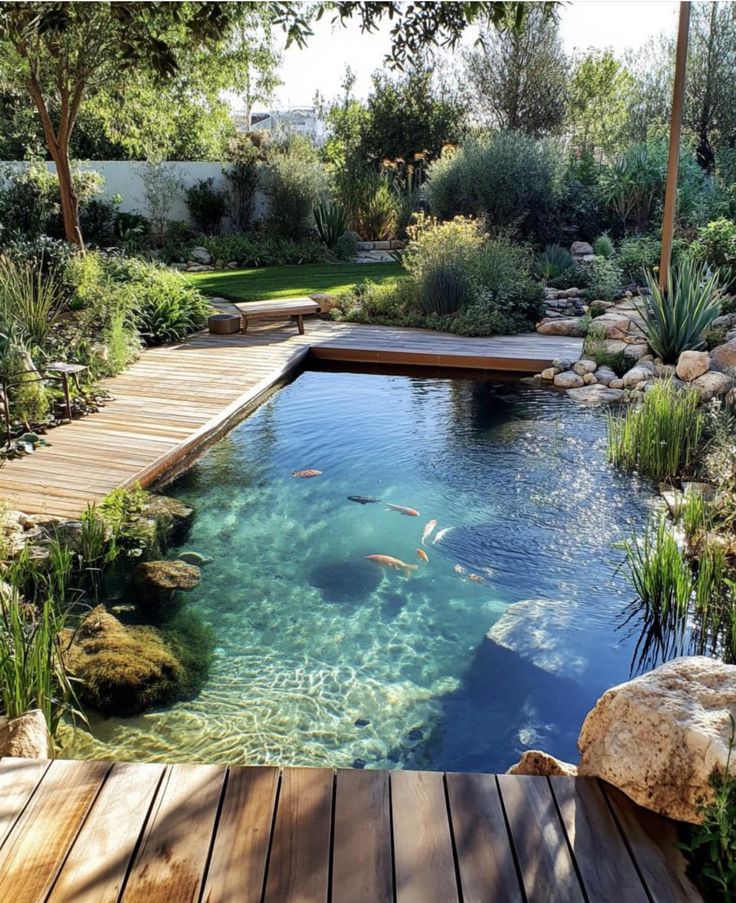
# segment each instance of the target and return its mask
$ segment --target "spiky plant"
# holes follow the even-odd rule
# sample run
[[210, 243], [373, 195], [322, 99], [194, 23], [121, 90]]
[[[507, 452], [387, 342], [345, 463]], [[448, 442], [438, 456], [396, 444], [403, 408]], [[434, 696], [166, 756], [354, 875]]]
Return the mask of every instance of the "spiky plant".
[[333, 247], [339, 239], [347, 230], [349, 223], [348, 211], [340, 204], [328, 200], [317, 205], [314, 209], [315, 224], [321, 240], [329, 247]]

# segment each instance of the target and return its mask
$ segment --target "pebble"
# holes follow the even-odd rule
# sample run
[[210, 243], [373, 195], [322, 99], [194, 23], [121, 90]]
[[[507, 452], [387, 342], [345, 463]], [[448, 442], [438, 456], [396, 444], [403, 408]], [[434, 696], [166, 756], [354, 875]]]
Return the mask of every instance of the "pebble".
[[355, 720], [354, 725], [359, 728], [365, 727], [370, 724], [370, 720], [362, 717]]

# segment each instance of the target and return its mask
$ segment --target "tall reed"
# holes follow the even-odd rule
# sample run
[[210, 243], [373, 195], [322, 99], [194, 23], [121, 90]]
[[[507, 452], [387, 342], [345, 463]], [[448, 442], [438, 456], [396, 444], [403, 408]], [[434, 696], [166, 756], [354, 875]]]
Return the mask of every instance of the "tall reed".
[[703, 433], [704, 415], [698, 409], [699, 398], [696, 389], [679, 390], [669, 379], [656, 382], [646, 394], [640, 406], [630, 407], [622, 415], [608, 414], [608, 457], [613, 464], [624, 469], [638, 472], [659, 481], [668, 481], [679, 475], [691, 465], [698, 450]]

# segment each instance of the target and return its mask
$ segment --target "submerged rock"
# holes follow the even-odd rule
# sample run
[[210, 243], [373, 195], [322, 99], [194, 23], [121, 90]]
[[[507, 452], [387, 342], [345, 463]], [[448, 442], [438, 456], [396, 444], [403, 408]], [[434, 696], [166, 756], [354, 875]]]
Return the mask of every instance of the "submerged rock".
[[332, 603], [358, 603], [377, 590], [381, 583], [382, 571], [366, 561], [345, 562], [341, 561], [317, 565], [309, 574], [309, 583], [319, 590], [325, 600]]
[[179, 607], [179, 592], [191, 591], [199, 584], [201, 575], [200, 568], [182, 561], [150, 561], [138, 564], [133, 571], [132, 577], [134, 587], [141, 597], [140, 604], [141, 608], [156, 618], [164, 618], [174, 613]]
[[177, 556], [177, 560], [193, 565], [200, 568], [209, 564], [212, 563], [213, 559], [193, 550], [185, 550]]
[[577, 766], [561, 761], [550, 755], [540, 750], [528, 750], [523, 753], [519, 761], [508, 769], [507, 774], [538, 776], [576, 776], [578, 772]]
[[15, 719], [0, 718], [0, 756], [48, 759], [53, 757], [53, 746], [46, 721], [43, 713], [39, 708], [24, 713]]
[[64, 656], [66, 665], [81, 682], [81, 698], [102, 713], [108, 715], [132, 716], [157, 705], [171, 702], [180, 695], [185, 679], [184, 669], [180, 660], [159, 631], [151, 627], [126, 627], [100, 604], [89, 613], [76, 631], [66, 630], [64, 638]]
[[176, 499], [157, 494], [150, 494], [145, 503], [141, 515], [141, 519], [147, 519], [155, 522], [158, 538], [164, 547], [169, 543], [183, 540], [194, 519], [194, 509]]
[[701, 822], [700, 804], [713, 798], [709, 780], [714, 768], [725, 769], [731, 734], [731, 716], [736, 717], [736, 667], [702, 656], [675, 659], [642, 676], [608, 690], [585, 719], [578, 741], [581, 757], [578, 773], [602, 778], [620, 789], [638, 804], [674, 819], [694, 823]]
[[584, 404], [608, 404], [617, 403], [623, 401], [624, 393], [622, 389], [610, 388], [600, 384], [592, 384], [581, 388], [567, 389], [567, 395], [575, 401]]
[[572, 370], [560, 373], [555, 376], [553, 383], [555, 387], [568, 389], [575, 388], [580, 388], [584, 386], [584, 382], [582, 377], [573, 371]]

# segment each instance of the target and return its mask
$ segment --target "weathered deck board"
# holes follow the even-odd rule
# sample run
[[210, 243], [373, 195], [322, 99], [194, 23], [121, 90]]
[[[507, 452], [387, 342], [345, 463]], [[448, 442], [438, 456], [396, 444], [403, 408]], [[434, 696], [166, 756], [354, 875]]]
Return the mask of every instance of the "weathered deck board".
[[309, 353], [332, 360], [472, 368], [529, 373], [548, 365], [555, 357], [577, 357], [582, 340], [528, 334], [509, 337], [467, 338], [420, 330], [313, 321], [304, 337], [283, 326], [256, 329], [247, 335], [213, 336], [202, 332], [183, 343], [144, 351], [139, 361], [122, 374], [104, 383], [114, 399], [97, 413], [49, 432], [50, 446], [38, 449], [33, 455], [5, 462], [0, 470], [0, 497], [12, 510], [74, 518], [119, 485], [151, 484], [172, 466], [194, 455], [199, 448], [221, 435], [288, 373], [296, 369]]
[[5, 842], [0, 842], [0, 900], [24, 903], [149, 903], [197, 901], [204, 903], [440, 903], [514, 903], [522, 898], [519, 877], [529, 901], [659, 901], [691, 903], [701, 900], [684, 875], [684, 860], [674, 845], [674, 824], [639, 808], [597, 780], [411, 772], [345, 771], [192, 765], [160, 766], [56, 761], [52, 764], [5, 759], [0, 760], [0, 812], [8, 813]]

